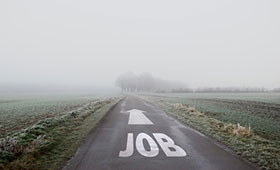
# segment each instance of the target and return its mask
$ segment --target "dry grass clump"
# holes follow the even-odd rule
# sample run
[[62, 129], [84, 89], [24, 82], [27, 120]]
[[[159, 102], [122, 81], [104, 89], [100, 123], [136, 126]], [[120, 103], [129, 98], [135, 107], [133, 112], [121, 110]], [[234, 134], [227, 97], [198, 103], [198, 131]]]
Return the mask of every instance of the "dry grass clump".
[[180, 103], [176, 103], [171, 105], [176, 109], [183, 110], [181, 111], [186, 111], [186, 113], [190, 114], [190, 115], [202, 117], [204, 116], [204, 113], [198, 111], [193, 107], [188, 106], [190, 105]]
[[178, 103], [172, 104], [172, 105], [175, 109], [179, 109], [181, 111], [186, 111], [184, 112], [191, 116], [198, 117], [196, 118], [202, 122], [208, 122], [214, 127], [220, 130], [221, 131], [225, 132], [242, 137], [249, 137], [253, 135], [253, 132], [250, 126], [250, 124], [248, 128], [240, 125], [239, 123], [235, 124], [222, 122], [222, 121], [206, 116], [205, 115], [204, 113], [200, 112], [193, 107], [190, 106], [186, 104]]
[[189, 107], [187, 108], [189, 112], [198, 112], [195, 108], [191, 107]]
[[215, 121], [212, 120], [210, 123], [211, 124], [220, 130], [224, 132], [226, 132], [232, 135], [235, 135], [241, 137], [251, 137], [253, 134], [253, 132], [250, 126], [250, 124], [248, 128], [245, 127], [240, 125], [239, 123], [235, 124], [222, 122], [218, 120], [214, 119]]
[[[280, 169], [280, 146], [279, 140], [275, 141], [268, 137], [262, 136], [258, 133], [256, 123], [254, 126], [255, 131], [252, 130], [250, 124], [248, 126], [240, 125], [241, 121], [231, 121], [231, 119], [227, 122], [217, 119], [212, 115], [216, 112], [210, 112], [211, 114], [204, 114], [198, 111], [194, 108], [186, 104], [178, 103], [174, 104], [173, 101], [178, 102], [179, 100], [168, 99], [161, 102], [154, 98], [149, 99], [158, 103], [165, 111], [183, 122], [205, 134], [214, 138], [222, 142], [230, 147], [239, 155], [241, 155], [253, 163], [257, 164], [261, 169], [278, 170]], [[220, 113], [225, 110], [219, 110]], [[243, 118], [246, 119], [246, 117]]]
[[0, 152], [8, 152], [19, 153], [23, 151], [23, 149], [21, 145], [19, 145], [19, 142], [17, 137], [12, 137], [8, 136], [5, 138], [1, 138], [0, 141]]
[[250, 124], [248, 128], [241, 126], [238, 122], [237, 126], [234, 127], [237, 127], [233, 129], [233, 134], [237, 135], [242, 136], [250, 137], [253, 133], [251, 129]]
[[[70, 150], [75, 146], [76, 148], [76, 143], [67, 143], [67, 141], [63, 141], [65, 136], [69, 138], [76, 137], [81, 141], [83, 137], [87, 134], [86, 132], [74, 133], [68, 133], [70, 132], [78, 130], [82, 128], [88, 132], [95, 124], [91, 124], [87, 126], [83, 125], [93, 121], [96, 124], [104, 114], [108, 111], [107, 109], [113, 106], [113, 104], [118, 101], [118, 98], [114, 99], [96, 100], [82, 106], [71, 111], [67, 111], [59, 113], [47, 118], [40, 120], [36, 123], [19, 131], [4, 137], [0, 139], [0, 169], [37, 169], [32, 167], [34, 165], [38, 163], [37, 160], [43, 161], [44, 160], [46, 165], [48, 164], [47, 160], [50, 161], [47, 157], [45, 161], [45, 156], [51, 153], [56, 153], [51, 156], [56, 156], [60, 159], [66, 159], [58, 156], [60, 155], [67, 155]], [[57, 152], [56, 149], [62, 149], [66, 152]], [[54, 160], [58, 163], [61, 162], [58, 160]], [[39, 158], [44, 157], [42, 160]], [[105, 110], [101, 110], [104, 108]], [[89, 119], [85, 119], [89, 117]]]
[[27, 151], [30, 152], [36, 152], [34, 151], [38, 150], [44, 146], [46, 146], [48, 144], [48, 140], [46, 139], [46, 135], [39, 135], [36, 139], [32, 141], [30, 145], [28, 146]]
[[193, 116], [204, 117], [204, 113], [198, 111], [194, 108], [189, 108], [188, 113], [189, 111], [189, 114]]
[[174, 103], [176, 104], [172, 104], [171, 106], [178, 110], [183, 111], [188, 111], [188, 110], [190, 106], [186, 104], [180, 103]]
[[174, 103], [176, 104], [172, 104], [172, 106], [178, 109], [185, 108], [186, 104], [178, 103]]
[[0, 139], [0, 164], [2, 163], [6, 163], [13, 160], [24, 153], [28, 152], [32, 152], [41, 148], [45, 147], [48, 143], [48, 142], [45, 138], [44, 139], [45, 135], [41, 135], [46, 133], [46, 127], [39, 124], [37, 124], [30, 127], [26, 128], [19, 132], [12, 135], [13, 136], [9, 136]]
[[1, 163], [2, 163], [13, 160], [16, 156], [21, 154], [24, 150], [24, 148], [20, 143], [19, 145], [19, 141], [17, 137], [12, 137], [8, 136], [4, 138], [1, 138], [0, 141], [0, 170], [1, 168]]

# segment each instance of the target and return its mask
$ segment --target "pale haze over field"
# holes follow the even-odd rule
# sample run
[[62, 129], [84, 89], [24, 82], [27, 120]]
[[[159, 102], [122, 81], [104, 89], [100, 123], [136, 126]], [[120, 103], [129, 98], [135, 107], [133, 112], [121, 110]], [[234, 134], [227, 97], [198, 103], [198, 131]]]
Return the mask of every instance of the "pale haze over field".
[[175, 0], [105, 0], [101, 1], [83, 0], [50, 0], [46, 1], [30, 0], [2, 0], [0, 6], [0, 84], [39, 84], [85, 86], [100, 86], [113, 87], [117, 76], [124, 72], [131, 71], [137, 73], [148, 72], [159, 78], [171, 80], [179, 80], [186, 83], [191, 87], [220, 86], [247, 86], [273, 88], [280, 87], [280, 1], [276, 0], [267, 1], [263, 0], [227, 0], [215, 1], [205, 0], [197, 1]]

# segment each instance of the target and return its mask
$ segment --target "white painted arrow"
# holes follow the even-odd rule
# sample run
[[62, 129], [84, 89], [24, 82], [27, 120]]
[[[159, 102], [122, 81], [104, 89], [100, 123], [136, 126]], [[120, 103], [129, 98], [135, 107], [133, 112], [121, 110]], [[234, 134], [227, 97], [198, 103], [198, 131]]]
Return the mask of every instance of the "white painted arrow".
[[146, 117], [143, 113], [144, 111], [136, 109], [131, 109], [133, 110], [126, 111], [130, 113], [129, 118], [128, 124], [131, 125], [151, 125], [154, 123]]

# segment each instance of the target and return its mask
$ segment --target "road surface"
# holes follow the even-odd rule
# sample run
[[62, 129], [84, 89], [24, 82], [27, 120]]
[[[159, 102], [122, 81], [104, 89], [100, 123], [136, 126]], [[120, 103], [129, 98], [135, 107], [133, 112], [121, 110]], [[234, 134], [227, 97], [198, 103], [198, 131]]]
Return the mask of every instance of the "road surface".
[[184, 125], [172, 118], [168, 116], [162, 111], [154, 105], [136, 97], [128, 96], [112, 109], [88, 137], [85, 142], [78, 150], [75, 155], [64, 168], [64, 170], [145, 170], [171, 170], [183, 169], [190, 170], [252, 170], [257, 168], [245, 161], [220, 144], [196, 131], [191, 128]]

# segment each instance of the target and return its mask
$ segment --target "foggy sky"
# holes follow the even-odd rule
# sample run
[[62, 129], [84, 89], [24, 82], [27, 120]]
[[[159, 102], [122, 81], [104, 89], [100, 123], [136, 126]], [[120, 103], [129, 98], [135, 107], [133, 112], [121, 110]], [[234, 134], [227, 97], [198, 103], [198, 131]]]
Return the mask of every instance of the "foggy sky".
[[279, 11], [280, 1], [276, 0], [267, 1], [261, 0], [222, 0], [218, 1], [202, 0], [195, 1], [179, 0], [104, 0], [100, 1], [86, 0], [50, 0], [46, 1], [30, 0], [2, 0], [0, 6], [0, 84], [16, 84], [24, 83], [28, 84], [77, 85], [113, 86], [118, 75], [124, 72], [131, 71], [136, 73], [149, 72], [158, 77], [171, 80], [179, 80], [186, 83], [191, 87], [218, 86], [263, 86], [269, 88], [280, 87], [280, 9]]

